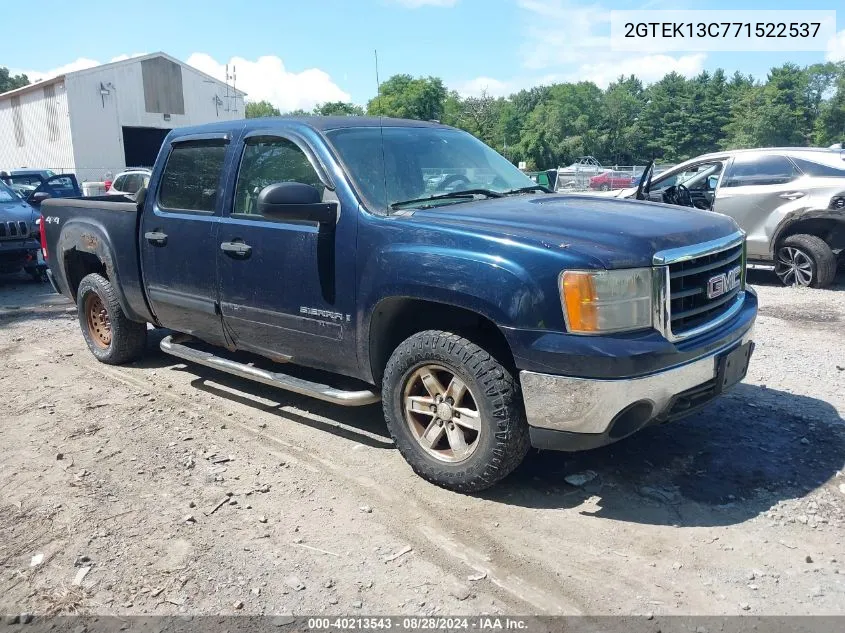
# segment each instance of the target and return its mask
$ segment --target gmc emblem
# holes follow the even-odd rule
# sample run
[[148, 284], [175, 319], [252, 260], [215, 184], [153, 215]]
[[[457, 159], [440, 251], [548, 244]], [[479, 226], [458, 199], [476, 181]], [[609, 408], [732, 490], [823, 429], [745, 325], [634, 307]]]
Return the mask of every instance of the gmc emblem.
[[740, 285], [741, 277], [741, 267], [737, 266], [724, 273], [710, 278], [707, 283], [707, 295], [708, 299], [714, 299], [719, 297], [736, 288]]

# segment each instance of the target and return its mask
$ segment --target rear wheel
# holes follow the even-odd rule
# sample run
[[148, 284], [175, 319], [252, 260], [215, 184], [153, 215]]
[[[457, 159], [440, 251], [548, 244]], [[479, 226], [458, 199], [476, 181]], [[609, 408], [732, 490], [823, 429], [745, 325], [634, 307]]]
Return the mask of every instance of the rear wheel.
[[109, 281], [99, 274], [89, 274], [81, 281], [77, 294], [77, 302], [78, 316], [82, 332], [89, 349], [99, 361], [109, 364], [122, 364], [136, 359], [141, 356], [145, 348], [147, 331], [146, 324], [129, 320], [125, 315], [120, 305], [113, 287]]
[[529, 448], [528, 432], [517, 382], [509, 370], [483, 348], [456, 334], [439, 331], [426, 331], [411, 336], [395, 350], [388, 362], [383, 379], [383, 407], [389, 430], [400, 452], [416, 473], [431, 482], [446, 488], [463, 492], [473, 492], [487, 488], [506, 476], [519, 465]]
[[821, 288], [830, 285], [835, 277], [837, 265], [837, 258], [826, 242], [817, 236], [800, 234], [790, 236], [783, 240], [776, 250], [775, 265], [775, 272], [784, 285]]
[[602, 191], [609, 191], [610, 189], [610, 185], [605, 183], [606, 184], [601, 184], [599, 188], [601, 192]]

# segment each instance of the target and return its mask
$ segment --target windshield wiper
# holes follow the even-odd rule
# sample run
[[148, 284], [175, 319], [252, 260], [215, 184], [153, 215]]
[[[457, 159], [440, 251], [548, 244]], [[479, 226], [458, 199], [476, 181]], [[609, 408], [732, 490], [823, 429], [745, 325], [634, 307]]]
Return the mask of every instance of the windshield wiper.
[[528, 186], [510, 190], [501, 193], [504, 195], [509, 195], [523, 193], [527, 193], [536, 191], [540, 191], [544, 193], [553, 193], [550, 189], [542, 185], [538, 185]]
[[390, 209], [398, 209], [404, 206], [416, 203], [432, 201], [444, 199], [473, 199], [475, 195], [483, 195], [489, 198], [499, 198], [503, 196], [502, 193], [487, 189], [470, 189], [413, 199], [391, 203]]

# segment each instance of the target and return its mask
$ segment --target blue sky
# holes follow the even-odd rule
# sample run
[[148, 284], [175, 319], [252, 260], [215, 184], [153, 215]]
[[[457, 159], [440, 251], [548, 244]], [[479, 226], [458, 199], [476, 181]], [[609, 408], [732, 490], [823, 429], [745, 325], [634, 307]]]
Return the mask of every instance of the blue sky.
[[[841, 1], [745, 1], [712, 0], [705, 7], [687, 0], [580, 0], [246, 0], [222, 2], [215, 0], [145, 0], [141, 4], [89, 1], [70, 7], [67, 2], [40, 1], [39, 13], [61, 15], [61, 19], [38, 20], [38, 29], [6, 28], [3, 33], [0, 64], [36, 78], [106, 62], [128, 55], [164, 51], [222, 79], [224, 63], [237, 65], [238, 83], [254, 99], [266, 98], [284, 110], [336, 99], [365, 103], [376, 91], [373, 50], [378, 49], [381, 79], [400, 72], [441, 77], [449, 87], [470, 95], [484, 90], [496, 95], [551, 81], [590, 79], [603, 86], [621, 74], [634, 72], [650, 83], [672, 69], [688, 75], [719, 67], [764, 78], [769, 67], [790, 61], [803, 65], [827, 59], [845, 59], [845, 10], [837, 16], [837, 36], [826, 53], [686, 53], [646, 54], [611, 52], [606, 44], [610, 9], [708, 8], [713, 9], [841, 9]], [[9, 24], [31, 23], [31, 9], [19, 4], [3, 8]]]

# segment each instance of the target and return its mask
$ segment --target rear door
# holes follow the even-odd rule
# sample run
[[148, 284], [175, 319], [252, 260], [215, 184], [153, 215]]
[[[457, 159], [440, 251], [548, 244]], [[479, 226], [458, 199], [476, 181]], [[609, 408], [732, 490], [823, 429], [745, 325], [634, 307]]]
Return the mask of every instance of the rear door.
[[256, 206], [257, 194], [268, 185], [281, 182], [298, 182], [312, 185], [322, 192], [324, 201], [337, 199], [322, 167], [307, 143], [296, 135], [285, 136], [275, 131], [251, 133], [244, 139], [233, 196], [221, 223], [217, 248], [222, 314], [227, 330], [239, 348], [282, 360], [292, 359], [305, 365], [318, 366], [337, 363], [342, 341], [351, 342], [351, 315], [354, 311], [354, 262], [335, 262], [335, 238], [354, 239], [355, 215], [349, 212], [341, 219], [336, 232], [323, 233], [314, 222], [282, 221], [262, 216]]
[[225, 344], [219, 309], [216, 274], [217, 240], [222, 194], [222, 175], [230, 147], [228, 135], [211, 134], [177, 139], [170, 147], [163, 171], [157, 175], [156, 194], [145, 206], [139, 238], [144, 282], [153, 312], [161, 324], [176, 331], [187, 333], [215, 344]]

